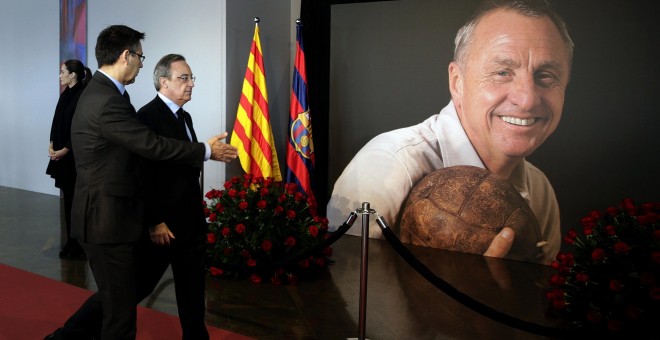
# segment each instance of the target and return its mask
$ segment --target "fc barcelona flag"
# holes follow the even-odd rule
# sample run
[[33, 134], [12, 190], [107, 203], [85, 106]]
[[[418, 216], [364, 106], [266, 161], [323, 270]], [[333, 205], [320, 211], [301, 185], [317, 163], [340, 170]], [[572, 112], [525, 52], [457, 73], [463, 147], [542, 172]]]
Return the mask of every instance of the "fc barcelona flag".
[[289, 142], [287, 145], [287, 164], [286, 181], [292, 183], [297, 183], [304, 191], [310, 199], [315, 199], [311, 180], [314, 173], [315, 160], [314, 147], [312, 137], [312, 122], [308, 102], [307, 93], [307, 85], [305, 59], [301, 30], [302, 26], [299, 20], [297, 20], [296, 35], [297, 42], [293, 75], [291, 98], [290, 102], [289, 135]]
[[242, 167], [244, 171], [257, 177], [271, 177], [276, 181], [283, 181], [278, 161], [270, 122], [264, 65], [259, 35], [258, 18], [255, 18], [256, 25], [245, 75], [235, 123], [230, 143], [238, 149], [238, 156]]

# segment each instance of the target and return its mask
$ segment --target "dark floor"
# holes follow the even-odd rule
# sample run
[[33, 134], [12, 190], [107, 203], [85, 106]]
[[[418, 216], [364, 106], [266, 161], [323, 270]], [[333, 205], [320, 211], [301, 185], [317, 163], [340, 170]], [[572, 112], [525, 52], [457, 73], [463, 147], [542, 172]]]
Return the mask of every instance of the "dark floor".
[[[209, 277], [207, 283], [207, 324], [259, 339], [340, 339], [359, 337], [360, 237], [344, 236], [333, 245], [335, 263], [324, 275], [313, 282], [302, 282], [296, 286], [274, 286], [269, 283], [256, 285], [243, 281], [220, 280]], [[371, 241], [369, 248], [368, 294], [364, 334], [371, 339], [537, 339], [535, 335], [507, 327], [480, 315], [452, 300], [427, 282], [400, 260], [384, 241]], [[0, 262], [80, 287], [95, 291], [96, 287], [86, 260], [63, 260], [58, 258], [61, 242], [60, 198], [53, 196], [4, 187], [0, 189]], [[433, 251], [416, 253], [419, 258], [434, 264], [434, 271], [463, 291], [510, 314], [533, 322], [553, 323], [545, 318], [543, 292], [548, 275], [547, 268], [512, 262], [486, 262], [482, 256]], [[158, 289], [143, 305], [167, 313], [177, 315], [171, 271], [162, 280]]]

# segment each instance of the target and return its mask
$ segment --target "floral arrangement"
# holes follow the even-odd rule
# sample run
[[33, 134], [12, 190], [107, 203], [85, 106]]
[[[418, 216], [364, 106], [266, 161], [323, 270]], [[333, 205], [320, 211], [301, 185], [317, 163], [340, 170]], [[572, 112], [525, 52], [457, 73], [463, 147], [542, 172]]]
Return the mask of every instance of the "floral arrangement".
[[[316, 202], [300, 192], [296, 184], [276, 182], [271, 178], [254, 177], [248, 173], [240, 177], [234, 177], [224, 183], [224, 190], [213, 189], [206, 193], [205, 211], [208, 222], [208, 270], [213, 277], [246, 278], [256, 284], [268, 279], [273, 285], [288, 284], [296, 284], [300, 278], [307, 278], [324, 268], [330, 263], [332, 247], [318, 248], [328, 234], [328, 219], [316, 216]], [[296, 261], [284, 261], [293, 257]]]
[[568, 320], [572, 326], [588, 332], [592, 331], [612, 335], [650, 334], [651, 331], [657, 335], [657, 325], [650, 324], [660, 322], [660, 203], [646, 203], [638, 206], [630, 199], [625, 199], [616, 207], [607, 208], [604, 212], [593, 211], [580, 220], [582, 227], [581, 233], [574, 229], [569, 230], [563, 240], [574, 248], [574, 252], [560, 252], [551, 266], [558, 272], [550, 277], [551, 290], [546, 292], [546, 297], [549, 301], [550, 310]]

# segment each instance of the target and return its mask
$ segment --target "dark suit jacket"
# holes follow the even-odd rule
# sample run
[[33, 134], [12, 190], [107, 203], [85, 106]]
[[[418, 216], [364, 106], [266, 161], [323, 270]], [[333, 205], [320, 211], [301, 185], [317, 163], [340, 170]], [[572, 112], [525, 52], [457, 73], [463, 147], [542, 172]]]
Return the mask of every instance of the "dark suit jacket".
[[87, 243], [100, 244], [135, 242], [140, 238], [144, 227], [143, 201], [139, 170], [140, 156], [148, 159], [176, 161], [193, 167], [201, 168], [205, 153], [204, 144], [179, 141], [158, 136], [138, 120], [135, 110], [128, 97], [122, 96], [112, 81], [105, 75], [97, 71], [81, 95], [72, 124], [72, 142], [75, 152], [77, 176], [72, 213], [72, 236]]
[[[207, 227], [202, 204], [202, 195], [200, 185], [200, 169], [192, 166], [168, 162], [146, 161], [143, 172], [146, 197], [146, 222], [149, 227], [164, 222], [174, 234], [178, 242], [191, 241], [203, 242]], [[183, 132], [179, 122], [165, 102], [157, 96], [138, 111], [138, 118], [158, 135], [170, 138], [174, 138], [190, 142], [188, 135]], [[183, 114], [194, 143], [198, 141], [195, 133], [190, 115], [184, 110]]]

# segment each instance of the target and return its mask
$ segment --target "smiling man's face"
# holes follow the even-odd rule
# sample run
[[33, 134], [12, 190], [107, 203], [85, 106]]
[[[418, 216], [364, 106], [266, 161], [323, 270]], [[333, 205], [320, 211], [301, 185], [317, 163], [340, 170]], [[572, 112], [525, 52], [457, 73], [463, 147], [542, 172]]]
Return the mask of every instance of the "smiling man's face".
[[537, 149], [556, 128], [561, 118], [565, 91], [569, 76], [569, 54], [558, 30], [548, 17], [528, 17], [511, 10], [496, 10], [483, 17], [476, 27], [464, 63], [452, 62], [449, 67], [450, 88], [459, 118], [470, 140], [484, 163], [494, 159], [499, 162], [507, 162], [527, 156]]

